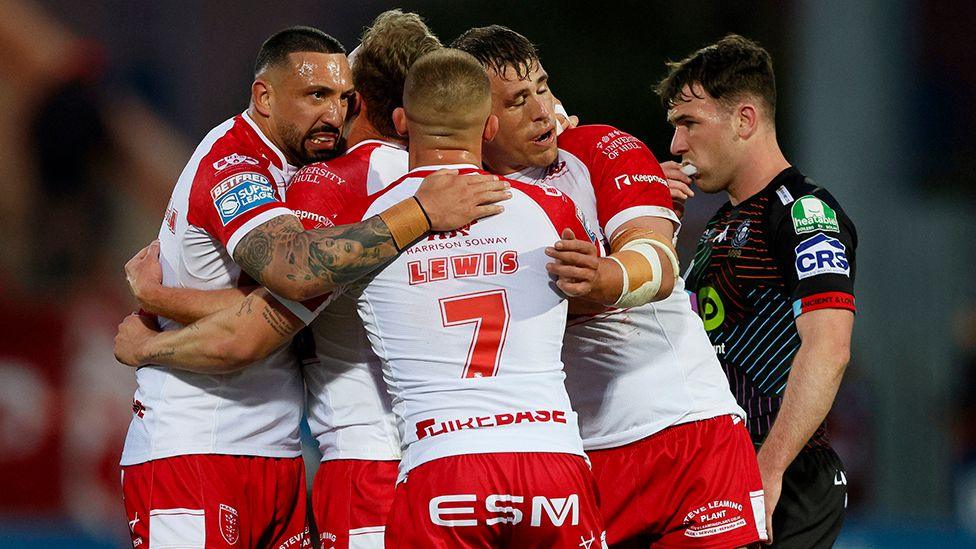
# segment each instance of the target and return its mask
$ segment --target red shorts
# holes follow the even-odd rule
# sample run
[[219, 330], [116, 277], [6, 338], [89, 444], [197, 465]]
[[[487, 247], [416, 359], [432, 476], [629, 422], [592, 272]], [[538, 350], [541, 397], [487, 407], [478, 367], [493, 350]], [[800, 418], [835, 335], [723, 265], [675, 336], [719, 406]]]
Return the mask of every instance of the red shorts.
[[445, 457], [420, 465], [411, 471], [407, 480], [398, 485], [386, 536], [386, 548], [406, 548], [580, 548], [600, 549], [603, 531], [592, 474], [582, 456], [558, 453], [490, 453]]
[[723, 416], [674, 426], [646, 438], [618, 448], [590, 451], [589, 455], [600, 492], [603, 517], [606, 522], [608, 543], [613, 547], [731, 548], [744, 546], [765, 538], [765, 516], [762, 486], [754, 447], [739, 417]]
[[393, 501], [399, 461], [378, 461], [343, 459], [326, 461], [321, 464], [315, 477], [312, 493], [312, 503], [315, 520], [318, 529], [321, 549], [383, 549], [385, 527]]
[[311, 546], [306, 519], [305, 469], [302, 459], [201, 454], [170, 457], [123, 467], [122, 477], [123, 497], [133, 545], [136, 549], [177, 548], [185, 549], [208, 548], [256, 548], [297, 549]]

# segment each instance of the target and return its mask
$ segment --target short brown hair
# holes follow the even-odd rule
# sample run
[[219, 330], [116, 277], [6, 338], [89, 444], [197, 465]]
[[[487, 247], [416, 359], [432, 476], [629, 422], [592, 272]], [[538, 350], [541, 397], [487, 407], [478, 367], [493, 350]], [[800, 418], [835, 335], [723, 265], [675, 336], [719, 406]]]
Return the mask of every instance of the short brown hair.
[[459, 130], [474, 129], [472, 125], [487, 118], [491, 105], [491, 91], [489, 81], [484, 69], [474, 57], [464, 52], [450, 48], [443, 48], [422, 56], [411, 68], [404, 84], [404, 105], [408, 118], [429, 126], [435, 126]]
[[385, 136], [392, 137], [398, 136], [392, 120], [392, 112], [402, 105], [404, 83], [408, 72], [413, 63], [423, 55], [442, 47], [441, 42], [430, 30], [420, 16], [414, 13], [404, 13], [399, 8], [380, 13], [370, 27], [365, 30], [352, 67], [353, 80], [362, 100], [368, 105], [367, 114], [370, 123]]
[[506, 27], [499, 25], [491, 25], [486, 27], [473, 28], [463, 33], [452, 43], [451, 47], [464, 51], [474, 56], [486, 70], [490, 69], [500, 76], [504, 73], [507, 67], [511, 67], [518, 79], [525, 79], [540, 60], [538, 48], [524, 36]]
[[775, 118], [776, 98], [776, 89], [771, 57], [767, 51], [755, 42], [736, 34], [730, 34], [714, 44], [702, 48], [681, 61], [667, 63], [670, 72], [656, 87], [655, 91], [659, 96], [665, 109], [670, 109], [679, 101], [687, 100], [682, 97], [686, 85], [694, 92], [694, 84], [698, 83], [710, 96], [729, 105], [745, 96], [752, 96], [763, 102], [768, 109], [771, 120]]

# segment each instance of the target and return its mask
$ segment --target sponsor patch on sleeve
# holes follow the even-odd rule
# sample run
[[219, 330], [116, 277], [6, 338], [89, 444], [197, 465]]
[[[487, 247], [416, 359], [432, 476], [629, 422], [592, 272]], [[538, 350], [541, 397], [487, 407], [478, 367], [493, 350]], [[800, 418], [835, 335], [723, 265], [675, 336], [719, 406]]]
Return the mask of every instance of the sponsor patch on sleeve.
[[795, 202], [791, 208], [791, 215], [794, 228], [796, 234], [820, 231], [839, 233], [839, 225], [836, 212], [831, 207], [815, 196], [809, 195], [802, 197]]
[[856, 313], [855, 301], [854, 296], [845, 292], [823, 292], [798, 299], [793, 304], [794, 317], [798, 317], [804, 313], [820, 309], [845, 309]]
[[823, 274], [837, 274], [850, 277], [850, 266], [846, 254], [846, 248], [842, 242], [823, 233], [819, 233], [803, 241], [795, 247], [795, 267], [799, 280]]
[[211, 195], [216, 209], [221, 219], [222, 224], [226, 225], [239, 216], [261, 205], [277, 201], [273, 187], [268, 178], [258, 173], [246, 172], [231, 176], [225, 179], [211, 189]]

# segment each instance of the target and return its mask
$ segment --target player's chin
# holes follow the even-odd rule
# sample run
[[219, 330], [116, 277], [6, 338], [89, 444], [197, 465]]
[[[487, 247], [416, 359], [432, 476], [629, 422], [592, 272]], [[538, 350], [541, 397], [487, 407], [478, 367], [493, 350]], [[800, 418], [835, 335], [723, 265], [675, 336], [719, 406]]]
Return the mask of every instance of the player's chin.
[[304, 148], [304, 159], [307, 164], [310, 163], [325, 161], [330, 160], [339, 156], [344, 152], [344, 142], [339, 142], [330, 147], [312, 146], [306, 145]]

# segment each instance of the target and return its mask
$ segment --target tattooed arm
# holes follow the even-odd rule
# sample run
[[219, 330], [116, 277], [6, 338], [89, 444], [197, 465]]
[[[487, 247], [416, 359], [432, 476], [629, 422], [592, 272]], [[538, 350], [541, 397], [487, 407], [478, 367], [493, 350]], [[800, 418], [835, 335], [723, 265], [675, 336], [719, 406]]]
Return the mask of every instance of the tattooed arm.
[[[249, 231], [234, 248], [233, 256], [238, 265], [257, 282], [283, 297], [298, 301], [321, 295], [366, 275], [394, 258], [409, 241], [405, 241], [403, 234], [410, 234], [408, 240], [417, 238], [425, 232], [409, 219], [404, 229], [405, 216], [387, 215], [394, 207], [381, 214], [352, 225], [305, 230], [297, 217], [279, 216]], [[511, 197], [508, 183], [487, 175], [458, 175], [454, 172], [439, 172], [426, 177], [414, 197], [421, 208], [421, 222], [426, 228], [438, 231], [455, 229], [476, 219], [501, 212], [504, 208], [494, 203]]]
[[218, 374], [234, 372], [266, 356], [289, 341], [305, 324], [261, 287], [247, 296], [239, 305], [221, 310], [181, 329], [162, 332], [156, 331], [144, 316], [130, 315], [120, 324], [115, 341], [115, 355], [119, 361], [130, 366], [157, 364], [199, 373]]

